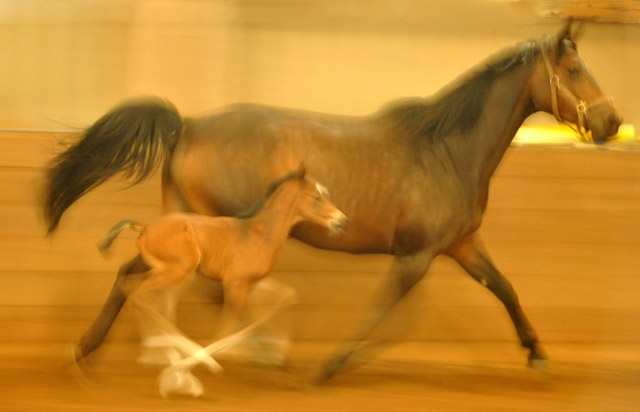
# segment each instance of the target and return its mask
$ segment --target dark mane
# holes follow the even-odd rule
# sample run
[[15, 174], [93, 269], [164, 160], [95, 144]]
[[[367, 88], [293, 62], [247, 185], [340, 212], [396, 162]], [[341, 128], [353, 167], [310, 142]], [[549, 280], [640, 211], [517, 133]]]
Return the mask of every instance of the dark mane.
[[245, 219], [249, 218], [253, 216], [261, 209], [264, 204], [269, 198], [283, 183], [299, 176], [300, 171], [294, 170], [278, 178], [271, 183], [268, 187], [263, 198], [254, 203], [250, 208], [236, 215], [235, 217], [241, 219]]
[[549, 38], [528, 41], [502, 51], [491, 57], [475, 68], [460, 77], [457, 81], [447, 86], [433, 96], [426, 98], [405, 99], [391, 103], [379, 113], [380, 118], [388, 122], [397, 133], [411, 138], [422, 137], [437, 141], [456, 129], [460, 130], [463, 134], [474, 127], [482, 111], [484, 102], [495, 79], [501, 75], [523, 64], [528, 64], [534, 61], [535, 55], [539, 52], [540, 44], [549, 45]]

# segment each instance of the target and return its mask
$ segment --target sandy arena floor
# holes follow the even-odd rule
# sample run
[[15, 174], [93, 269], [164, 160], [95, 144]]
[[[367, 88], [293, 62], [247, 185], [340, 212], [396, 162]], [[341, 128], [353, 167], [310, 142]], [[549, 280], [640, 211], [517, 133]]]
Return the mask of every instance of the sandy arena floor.
[[552, 359], [548, 375], [526, 369], [524, 353], [510, 343], [401, 343], [361, 368], [336, 377], [321, 387], [308, 384], [331, 345], [297, 343], [292, 354], [292, 375], [244, 361], [219, 358], [226, 371], [214, 377], [203, 368], [194, 370], [205, 386], [205, 395], [197, 399], [180, 397], [163, 400], [157, 394], [155, 385], [159, 368], [139, 365], [135, 362], [137, 347], [133, 344], [109, 344], [87, 363], [88, 381], [79, 381], [69, 369], [60, 366], [64, 345], [12, 345], [1, 348], [0, 411], [191, 411], [479, 411], [584, 412], [640, 411], [640, 348], [632, 345], [609, 346], [566, 344], [546, 347]]

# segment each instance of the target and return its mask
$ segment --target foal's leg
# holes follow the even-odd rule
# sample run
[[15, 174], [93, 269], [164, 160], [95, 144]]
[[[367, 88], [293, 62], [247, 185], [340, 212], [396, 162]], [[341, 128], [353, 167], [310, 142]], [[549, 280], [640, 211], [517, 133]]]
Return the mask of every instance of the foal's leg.
[[318, 382], [322, 382], [330, 378], [343, 367], [344, 363], [360, 348], [362, 341], [366, 339], [413, 287], [417, 282], [423, 278], [427, 271], [433, 258], [433, 253], [429, 251], [424, 251], [414, 255], [395, 257], [391, 267], [375, 296], [373, 305], [360, 321], [351, 337], [340, 345], [334, 353], [326, 362], [318, 378]]
[[528, 359], [531, 367], [538, 369], [546, 369], [547, 356], [539, 343], [537, 335], [521, 308], [517, 294], [509, 281], [497, 270], [483, 246], [479, 238], [476, 234], [447, 254], [452, 257], [475, 279], [490, 290], [504, 305], [515, 326], [523, 347], [528, 348], [530, 352]]
[[[286, 353], [289, 346], [289, 327], [276, 327], [267, 323], [275, 316], [297, 302], [297, 295], [295, 289], [271, 278], [266, 278], [257, 282], [251, 289], [244, 308], [234, 308], [233, 297], [225, 297], [225, 304], [221, 318], [224, 323], [219, 336], [223, 338], [215, 342], [207, 348], [210, 354], [226, 351], [241, 343], [249, 344], [242, 349], [250, 349], [258, 362], [282, 367], [286, 362]], [[254, 301], [261, 310], [250, 314], [248, 300]]]
[[[161, 373], [159, 379], [159, 386], [161, 395], [165, 397], [169, 391], [167, 388], [170, 383], [175, 380], [175, 376], [182, 376], [190, 373], [190, 369], [202, 361], [205, 356], [212, 360], [211, 354], [228, 348], [247, 336], [252, 331], [247, 331], [245, 330], [230, 335], [217, 341], [205, 348], [202, 348], [189, 354], [183, 359], [164, 369]], [[250, 285], [248, 282], [240, 281], [235, 281], [231, 282], [223, 280], [223, 285], [225, 293], [225, 302], [223, 308], [223, 320], [225, 323], [235, 320], [232, 316], [225, 315], [230, 308], [237, 313], [244, 307], [244, 302], [248, 293]], [[245, 334], [241, 332], [246, 331]]]
[[[227, 282], [225, 288], [225, 302], [221, 318], [223, 323], [223, 330], [230, 333], [202, 349], [209, 355], [225, 351], [242, 341], [250, 337], [273, 316], [296, 301], [294, 289], [286, 285], [271, 280], [267, 283], [266, 288], [279, 294], [281, 299], [272, 310], [255, 321], [251, 323], [248, 322], [244, 315], [245, 302], [251, 286], [251, 282]], [[181, 368], [190, 368], [199, 362], [194, 356], [186, 358], [166, 369], [164, 374], [169, 374], [173, 370]], [[241, 329], [233, 332], [239, 322]]]
[[286, 365], [288, 349], [290, 345], [290, 327], [289, 323], [283, 320], [279, 322], [270, 322], [270, 320], [290, 307], [298, 302], [297, 294], [294, 288], [270, 277], [267, 277], [257, 283], [252, 292], [261, 297], [263, 296], [267, 297], [268, 308], [256, 317], [253, 317], [255, 323], [262, 325], [247, 339], [253, 344], [253, 348], [258, 350], [256, 360], [263, 363], [281, 367]]
[[[151, 269], [148, 273], [146, 278], [129, 297], [130, 301], [164, 333], [168, 341], [186, 356], [190, 356], [202, 363], [215, 373], [219, 372], [222, 368], [216, 361], [207, 354], [201, 346], [187, 338], [182, 333], [171, 319], [175, 316], [175, 305], [167, 305], [166, 299], [176, 299], [176, 296], [167, 293], [168, 288], [172, 288], [174, 293], [178, 293], [179, 284], [167, 284], [168, 279], [174, 280], [177, 279], [183, 280], [187, 276], [181, 275], [170, 274], [171, 270], [167, 269]], [[169, 316], [158, 309], [158, 300], [161, 304], [161, 307], [170, 308], [174, 311]]]
[[172, 324], [176, 325], [176, 320], [177, 306], [179, 294], [172, 287], [153, 294], [153, 298], [145, 299], [146, 303], [153, 307], [146, 310], [138, 310], [138, 327], [141, 338], [141, 345], [144, 349], [141, 355], [138, 359], [139, 363], [164, 365], [171, 364], [181, 359], [182, 355], [174, 345], [166, 330], [158, 326], [156, 322], [149, 322], [149, 312], [152, 310], [161, 315]]
[[[221, 371], [222, 367], [212, 358], [206, 352], [201, 346], [185, 337], [170, 319], [175, 318], [175, 305], [166, 303], [177, 300], [178, 286], [167, 287], [162, 276], [154, 277], [152, 269], [150, 276], [130, 297], [130, 301], [164, 333], [164, 335], [155, 335], [155, 342], [149, 342], [165, 350], [172, 351], [177, 350], [192, 361], [191, 366], [202, 362], [213, 374]], [[177, 352], [168, 352], [171, 366], [166, 368], [159, 376], [158, 389], [161, 396], [165, 399], [169, 394], [176, 393], [197, 397], [203, 394], [204, 390], [200, 381], [190, 372], [190, 368], [172, 366], [181, 365], [183, 358]], [[171, 312], [167, 314], [161, 313], [168, 308]], [[159, 302], [161, 310], [157, 310]]]

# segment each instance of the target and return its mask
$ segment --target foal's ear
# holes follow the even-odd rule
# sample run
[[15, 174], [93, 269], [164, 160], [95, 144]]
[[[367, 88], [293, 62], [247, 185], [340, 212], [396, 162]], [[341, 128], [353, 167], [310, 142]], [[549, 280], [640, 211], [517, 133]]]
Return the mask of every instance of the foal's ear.
[[301, 161], [297, 169], [297, 176], [299, 179], [303, 179], [305, 177], [306, 171], [306, 166], [305, 166], [303, 161]]

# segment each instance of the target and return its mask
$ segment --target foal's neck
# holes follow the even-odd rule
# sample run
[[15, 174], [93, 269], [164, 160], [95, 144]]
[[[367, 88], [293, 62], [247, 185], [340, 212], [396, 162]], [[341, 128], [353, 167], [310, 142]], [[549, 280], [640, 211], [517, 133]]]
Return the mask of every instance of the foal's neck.
[[292, 227], [297, 221], [297, 216], [296, 209], [298, 198], [297, 193], [291, 193], [291, 189], [287, 187], [281, 187], [267, 199], [261, 209], [252, 217], [247, 220], [253, 233], [257, 233], [275, 248], [279, 247], [285, 242], [288, 237]]

